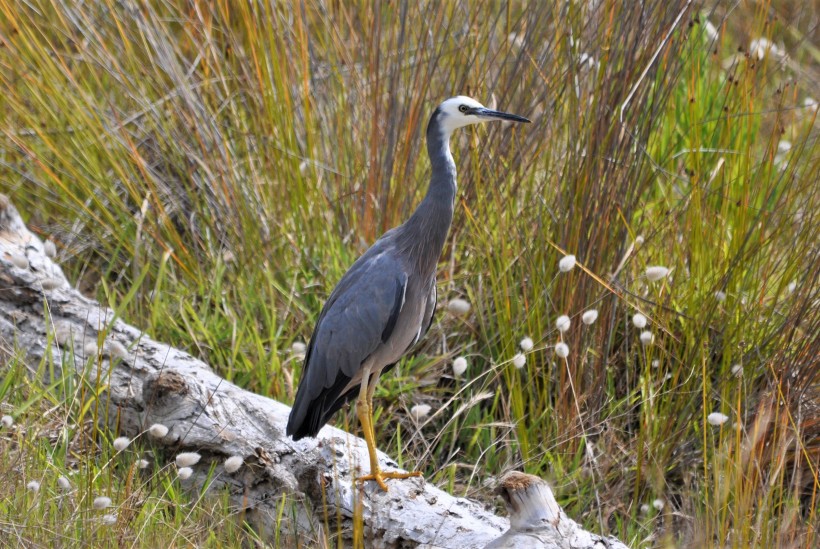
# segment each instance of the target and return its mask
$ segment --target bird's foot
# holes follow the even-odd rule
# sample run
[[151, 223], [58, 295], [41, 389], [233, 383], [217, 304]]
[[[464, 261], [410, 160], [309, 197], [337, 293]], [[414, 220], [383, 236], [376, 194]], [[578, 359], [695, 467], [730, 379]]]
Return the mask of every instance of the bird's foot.
[[390, 479], [406, 479], [412, 477], [421, 477], [422, 473], [417, 471], [411, 472], [383, 471], [381, 469], [377, 469], [370, 474], [359, 477], [355, 480], [363, 482], [370, 481], [375, 481], [385, 492], [389, 490], [385, 480]]

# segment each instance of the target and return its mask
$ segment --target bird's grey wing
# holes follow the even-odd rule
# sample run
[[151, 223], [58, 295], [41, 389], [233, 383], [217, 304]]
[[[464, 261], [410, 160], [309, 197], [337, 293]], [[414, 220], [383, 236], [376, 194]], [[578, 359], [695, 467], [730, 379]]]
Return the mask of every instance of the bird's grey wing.
[[288, 426], [288, 433], [301, 433], [303, 421], [310, 423], [308, 435], [322, 426], [317, 424], [337, 403], [349, 381], [355, 377], [364, 361], [382, 344], [389, 341], [404, 303], [408, 274], [401, 264], [384, 253], [368, 257], [364, 256], [352, 266], [339, 283], [322, 310], [307, 350], [302, 376]]

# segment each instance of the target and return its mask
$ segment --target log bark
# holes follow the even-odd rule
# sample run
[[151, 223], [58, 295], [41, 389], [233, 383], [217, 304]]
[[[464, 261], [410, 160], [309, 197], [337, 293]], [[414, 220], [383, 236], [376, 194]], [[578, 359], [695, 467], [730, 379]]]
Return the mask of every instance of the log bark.
[[[352, 536], [355, 513], [361, 512], [366, 547], [442, 547], [451, 548], [514, 547], [515, 533], [545, 518], [550, 529], [539, 531], [530, 547], [626, 547], [615, 539], [607, 539], [585, 532], [562, 512], [541, 480], [529, 480], [532, 492], [522, 492], [503, 484], [501, 489], [509, 500], [513, 521], [497, 516], [475, 501], [452, 496], [419, 478], [389, 482], [390, 492], [383, 492], [373, 483], [356, 483], [353, 478], [369, 465], [364, 440], [327, 425], [316, 438], [295, 442], [284, 435], [289, 406], [247, 391], [215, 375], [207, 364], [185, 352], [155, 340], [115, 316], [112, 310], [84, 296], [70, 285], [49, 248], [27, 228], [6, 196], [0, 194], [0, 348], [24, 352], [31, 371], [46, 360], [58, 368], [73, 368], [70, 374], [94, 380], [98, 374], [108, 383], [100, 401], [107, 405], [107, 426], [128, 437], [148, 437], [147, 428], [157, 422], [169, 427], [168, 434], [152, 442], [167, 449], [167, 455], [193, 450], [203, 456], [191, 478], [182, 482], [193, 488], [226, 489], [247, 520], [266, 537], [277, 528], [277, 508], [284, 493], [297, 504], [293, 520], [288, 520], [285, 534], [305, 546], [324, 545], [326, 520], [330, 535]], [[244, 458], [241, 468], [232, 474], [224, 470], [224, 460], [232, 455]], [[395, 461], [380, 452], [380, 462], [385, 468], [397, 469]], [[533, 512], [533, 505], [548, 505], [546, 512]]]

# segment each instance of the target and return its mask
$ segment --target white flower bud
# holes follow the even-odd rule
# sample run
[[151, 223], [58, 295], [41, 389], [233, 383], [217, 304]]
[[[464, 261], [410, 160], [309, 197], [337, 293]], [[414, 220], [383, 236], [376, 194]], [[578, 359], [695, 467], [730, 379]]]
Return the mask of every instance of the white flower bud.
[[559, 270], [564, 273], [568, 272], [573, 269], [576, 263], [576, 257], [573, 255], [567, 255], [562, 257], [559, 263]]
[[450, 313], [455, 316], [464, 316], [469, 312], [471, 307], [469, 302], [463, 299], [457, 299], [453, 299], [448, 302], [447, 308]]
[[651, 266], [646, 269], [645, 273], [648, 280], [653, 281], [657, 281], [667, 276], [669, 272], [668, 268], [661, 266]]
[[571, 322], [570, 318], [566, 315], [560, 315], [556, 320], [556, 328], [561, 332], [565, 332], [571, 327]]
[[224, 465], [225, 471], [230, 474], [234, 473], [240, 469], [244, 462], [244, 459], [240, 456], [231, 456], [225, 460]]
[[582, 316], [582, 322], [586, 325], [591, 325], [597, 320], [598, 316], [598, 311], [595, 309], [591, 309], [584, 312]]
[[454, 375], [459, 376], [465, 373], [468, 366], [467, 360], [463, 357], [457, 357], [452, 364], [452, 368]]
[[201, 460], [201, 455], [195, 452], [185, 452], [177, 455], [175, 459], [175, 462], [178, 467], [188, 467], [196, 464]]
[[163, 438], [169, 433], [169, 428], [163, 424], [155, 423], [150, 426], [148, 430], [150, 436], [154, 438]]
[[729, 419], [727, 415], [717, 412], [712, 412], [707, 417], [707, 421], [710, 425], [715, 426], [719, 426], [726, 422]]

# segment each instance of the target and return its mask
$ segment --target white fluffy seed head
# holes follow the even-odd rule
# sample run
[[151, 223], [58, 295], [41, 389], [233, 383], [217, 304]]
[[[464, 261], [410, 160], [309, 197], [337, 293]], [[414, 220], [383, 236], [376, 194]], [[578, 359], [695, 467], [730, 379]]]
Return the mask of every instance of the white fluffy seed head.
[[53, 290], [59, 288], [63, 285], [63, 281], [58, 278], [52, 278], [48, 277], [41, 280], [40, 282], [43, 290], [48, 291]]
[[589, 309], [582, 314], [582, 322], [586, 325], [591, 325], [597, 320], [598, 316], [598, 311], [595, 309]]
[[14, 421], [11, 415], [3, 415], [0, 419], [0, 425], [2, 425], [2, 427], [7, 429], [11, 428], [14, 424]]
[[711, 412], [707, 417], [707, 421], [710, 425], [715, 426], [719, 426], [726, 422], [729, 419], [728, 416], [719, 412]]
[[559, 270], [564, 273], [568, 272], [573, 269], [576, 263], [576, 257], [573, 255], [567, 255], [562, 257], [559, 263]]
[[525, 366], [526, 362], [526, 358], [524, 354], [523, 353], [519, 353], [514, 356], [512, 361], [514, 366], [519, 369], [523, 368]]
[[571, 322], [570, 318], [566, 315], [560, 315], [556, 320], [556, 328], [562, 333], [567, 331], [571, 327]]
[[60, 489], [64, 491], [68, 491], [71, 490], [71, 484], [67, 477], [63, 476], [59, 476], [57, 480], [57, 484]]
[[149, 467], [150, 466], [150, 462], [148, 460], [144, 459], [140, 459], [139, 461], [138, 459], [137, 465], [139, 469], [145, 469]]
[[178, 469], [178, 475], [180, 479], [185, 480], [189, 479], [192, 475], [193, 473], [193, 469], [189, 467], [182, 467]]
[[97, 356], [98, 352], [98, 347], [95, 341], [88, 340], [84, 345], [83, 350], [85, 357], [92, 357]]
[[40, 482], [36, 481], [37, 480], [33, 480], [26, 484], [27, 489], [32, 492], [36, 493], [39, 491], [40, 487]]
[[168, 427], [164, 425], [159, 423], [155, 423], [149, 427], [148, 431], [151, 437], [156, 438], [163, 438], [167, 435], [169, 431]]
[[533, 340], [529, 337], [524, 337], [519, 343], [519, 345], [522, 351], [527, 352], [531, 351], [533, 349], [534, 345], [534, 344]]
[[649, 512], [650, 508], [648, 504], [643, 504], [640, 506], [640, 510], [642, 514], [646, 514]]
[[426, 404], [418, 404], [413, 406], [410, 410], [411, 416], [417, 421], [421, 420], [429, 414], [431, 410], [431, 406]]
[[658, 498], [653, 501], [652, 505], [655, 509], [659, 511], [663, 510], [664, 506], [665, 506], [664, 501]]
[[731, 373], [736, 377], [742, 377], [743, 371], [743, 367], [739, 364], [734, 364], [731, 368]]
[[53, 259], [56, 255], [56, 246], [53, 240], [46, 240], [44, 243], [44, 253], [48, 258]]
[[632, 318], [633, 325], [637, 328], [641, 329], [647, 326], [647, 319], [644, 315], [640, 313], [635, 313]]
[[121, 452], [125, 450], [129, 445], [131, 441], [128, 437], [117, 437], [113, 442], [113, 447], [117, 452]]
[[651, 266], [647, 267], [645, 272], [647, 279], [654, 282], [659, 280], [667, 276], [669, 272], [668, 268], [661, 266]]
[[201, 459], [201, 455], [195, 452], [186, 452], [176, 455], [175, 462], [177, 466], [182, 468], [189, 467], [198, 463]]
[[104, 525], [109, 526], [115, 525], [117, 521], [117, 516], [114, 514], [106, 514], [102, 516], [102, 521]]
[[291, 351], [296, 355], [304, 355], [306, 351], [306, 344], [300, 341], [294, 341], [291, 347]]
[[457, 298], [449, 301], [447, 307], [448, 312], [455, 316], [464, 316], [469, 312], [471, 307], [469, 302], [463, 299]]
[[714, 295], [716, 300], [720, 302], [724, 302], [726, 299], [726, 293], [722, 291], [716, 291]]
[[99, 496], [94, 499], [92, 505], [94, 509], [99, 510], [106, 509], [112, 505], [112, 501], [109, 497], [103, 496]]
[[797, 282], [795, 281], [793, 281], [789, 283], [787, 288], [788, 288], [789, 293], [794, 293], [797, 287]]
[[654, 338], [654, 337], [651, 331], [647, 330], [644, 331], [639, 335], [640, 340], [643, 345], [648, 345], [652, 343]]
[[244, 462], [244, 459], [240, 456], [231, 456], [225, 460], [224, 465], [225, 471], [230, 474], [234, 473], [240, 469]]
[[18, 268], [24, 270], [28, 269], [29, 265], [29, 261], [24, 255], [18, 254], [11, 254], [9, 258], [13, 265]]
[[561, 358], [567, 358], [569, 354], [569, 348], [567, 344], [563, 342], [561, 342], [555, 345], [555, 354]]
[[463, 375], [467, 369], [468, 365], [466, 358], [460, 356], [455, 359], [452, 364], [452, 368], [454, 375], [459, 376]]
[[105, 347], [104, 347], [110, 357], [114, 358], [118, 358], [122, 360], [128, 357], [128, 352], [125, 346], [119, 342], [115, 340], [110, 340], [106, 342]]

